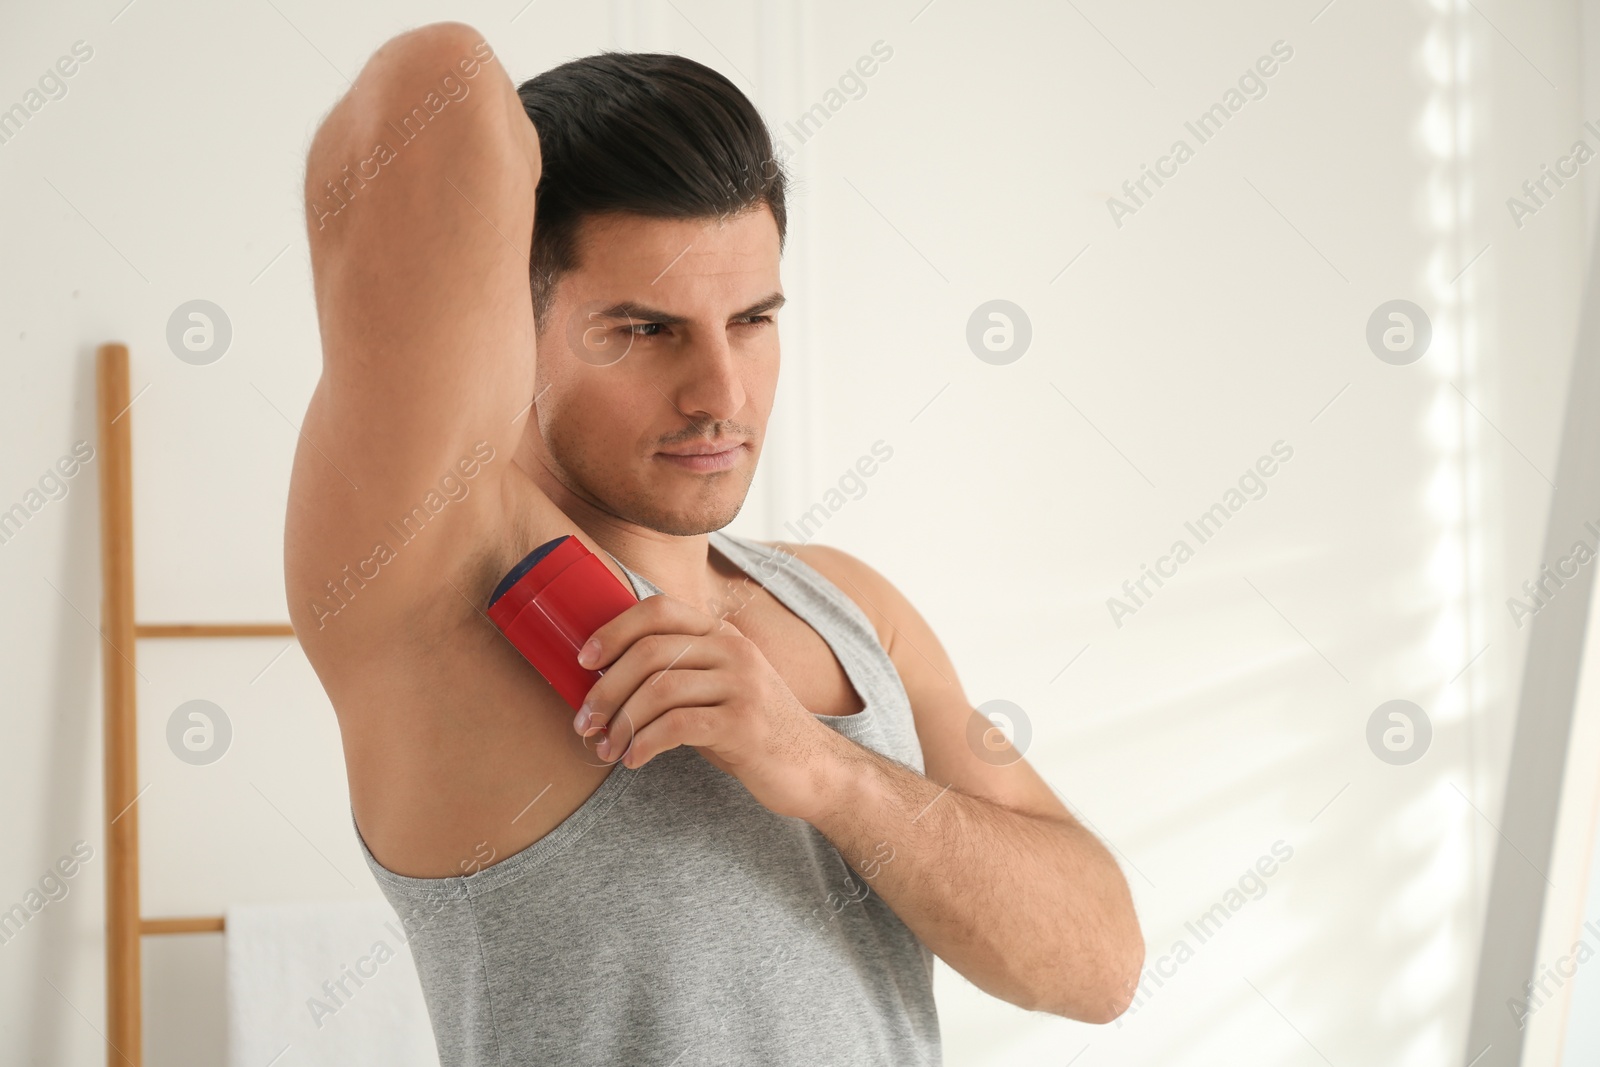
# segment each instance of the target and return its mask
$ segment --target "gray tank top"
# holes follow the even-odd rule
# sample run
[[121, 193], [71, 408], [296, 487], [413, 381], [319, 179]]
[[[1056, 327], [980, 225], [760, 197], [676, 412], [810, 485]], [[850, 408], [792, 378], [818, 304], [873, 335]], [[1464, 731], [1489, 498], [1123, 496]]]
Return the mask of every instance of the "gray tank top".
[[[423, 879], [398, 875], [381, 866], [356, 831], [362, 854], [401, 921], [413, 954], [443, 1067], [579, 1065], [659, 1067], [941, 1065], [939, 1023], [932, 991], [933, 956], [821, 833], [802, 819], [775, 815], [691, 747], [679, 747], [632, 771], [618, 764], [579, 808], [546, 836], [509, 858], [467, 876]], [[718, 531], [709, 542], [825, 639], [866, 705], [854, 716], [816, 716], [841, 734], [921, 773], [924, 764], [906, 693], [868, 618], [835, 585], [789, 553]], [[640, 599], [661, 590], [624, 567]]]

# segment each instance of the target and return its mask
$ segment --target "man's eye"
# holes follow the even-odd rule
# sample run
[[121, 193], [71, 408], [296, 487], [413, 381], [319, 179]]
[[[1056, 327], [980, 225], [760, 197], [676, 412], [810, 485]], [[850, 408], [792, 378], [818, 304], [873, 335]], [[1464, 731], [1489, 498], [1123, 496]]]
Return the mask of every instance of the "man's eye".
[[[638, 323], [622, 328], [633, 337], [659, 337], [666, 328], [665, 324], [659, 323]], [[771, 315], [764, 315], [749, 316], [734, 320], [737, 325], [763, 326], [771, 324], [775, 321]]]

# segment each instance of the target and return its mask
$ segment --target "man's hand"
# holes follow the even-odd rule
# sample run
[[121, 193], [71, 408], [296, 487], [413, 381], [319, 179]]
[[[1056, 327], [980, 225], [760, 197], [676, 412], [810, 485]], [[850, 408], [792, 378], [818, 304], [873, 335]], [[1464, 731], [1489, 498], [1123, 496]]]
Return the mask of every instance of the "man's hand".
[[580, 665], [606, 672], [590, 691], [573, 724], [582, 737], [604, 729], [608, 735], [597, 751], [604, 760], [620, 757], [625, 766], [635, 770], [660, 753], [684, 744], [694, 747], [713, 765], [739, 779], [756, 799], [774, 813], [811, 820], [827, 797], [826, 781], [836, 758], [829, 743], [836, 735], [803, 706], [757, 646], [727, 622], [665, 595], [652, 595], [596, 631], [579, 655]]

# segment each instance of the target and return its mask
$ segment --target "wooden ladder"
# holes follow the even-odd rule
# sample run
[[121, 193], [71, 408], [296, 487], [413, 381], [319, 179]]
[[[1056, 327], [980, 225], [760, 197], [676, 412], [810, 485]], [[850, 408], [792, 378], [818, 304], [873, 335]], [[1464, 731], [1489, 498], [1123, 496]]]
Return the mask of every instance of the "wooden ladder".
[[107, 343], [97, 349], [97, 418], [100, 453], [101, 549], [103, 588], [101, 611], [104, 675], [104, 796], [106, 827], [106, 956], [108, 1064], [112, 1067], [143, 1067], [141, 936], [224, 931], [223, 916], [148, 918], [141, 915], [139, 877], [136, 646], [140, 638], [216, 638], [296, 636], [288, 623], [205, 624], [201, 623], [140, 624], [135, 617], [130, 409], [128, 350], [122, 343]]

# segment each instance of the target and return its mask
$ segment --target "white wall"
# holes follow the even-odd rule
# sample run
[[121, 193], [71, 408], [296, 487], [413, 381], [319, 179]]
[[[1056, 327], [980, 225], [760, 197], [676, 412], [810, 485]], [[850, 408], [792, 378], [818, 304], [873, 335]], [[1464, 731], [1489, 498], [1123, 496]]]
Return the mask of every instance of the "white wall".
[[[602, 47], [678, 50], [719, 68], [754, 95], [780, 132], [881, 39], [894, 55], [798, 152], [780, 422], [755, 496], [734, 531], [776, 537], [880, 437], [895, 455], [817, 535], [870, 561], [904, 589], [944, 638], [973, 700], [1010, 699], [1027, 711], [1032, 762], [1118, 851], [1133, 886], [1154, 964], [1183, 937], [1196, 952], [1118, 1026], [1094, 1028], [1010, 1008], [940, 969], [947, 1064], [1112, 1063], [1459, 1064], [1523, 641], [1504, 605], [1537, 567], [1585, 253], [1585, 195], [1570, 186], [1518, 229], [1504, 202], [1584, 132], [1576, 8], [1546, 0], [1167, 4], [714, 3], [314, 5], [109, 1], [90, 8], [33, 6], [11, 15], [0, 39], [0, 108], [81, 39], [95, 54], [0, 153], [0, 360], [0, 509], [93, 429], [93, 346], [120, 338], [134, 350], [137, 581], [142, 620], [283, 618], [280, 527], [296, 424], [317, 375], [318, 353], [298, 192], [304, 149], [317, 122], [376, 44], [404, 26], [450, 16], [482, 28], [518, 78]], [[265, 641], [140, 647], [145, 912], [214, 914], [230, 901], [376, 895], [352, 841], [334, 718], [299, 651]], [[0, 955], [0, 1044], [34, 1062], [96, 1062], [103, 1010], [95, 464], [0, 550], [0, 675], [6, 679], [0, 907], [18, 899], [79, 838], [98, 856]], [[149, 1054], [172, 1064], [216, 1062], [221, 1044], [220, 938], [146, 939]], [[1294, 56], [1137, 214], [1114, 225], [1105, 202], [1158, 155], [1279, 39]], [[1115, 625], [1105, 602], [1157, 557], [1279, 439], [1294, 456], [1138, 613]], [[200, 696], [226, 708], [236, 739], [222, 763], [193, 768], [170, 757], [162, 733], [172, 708]], [[1363, 338], [1368, 315], [1393, 298], [1415, 300], [1433, 319], [1432, 349], [1409, 367], [1380, 363]], [[1379, 762], [1364, 739], [1370, 713], [1397, 697], [1422, 705], [1435, 728], [1430, 751], [1409, 767]], [[225, 359], [195, 368], [166, 350], [167, 316], [194, 297], [222, 305], [235, 331]], [[973, 308], [1000, 297], [1026, 309], [1034, 340], [1012, 365], [981, 363], [964, 339]], [[1203, 946], [1184, 930], [1280, 839], [1294, 856]]]

